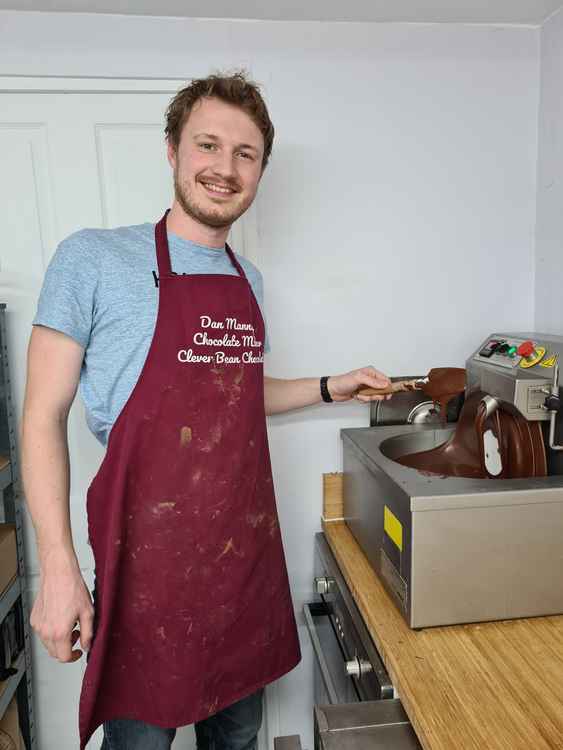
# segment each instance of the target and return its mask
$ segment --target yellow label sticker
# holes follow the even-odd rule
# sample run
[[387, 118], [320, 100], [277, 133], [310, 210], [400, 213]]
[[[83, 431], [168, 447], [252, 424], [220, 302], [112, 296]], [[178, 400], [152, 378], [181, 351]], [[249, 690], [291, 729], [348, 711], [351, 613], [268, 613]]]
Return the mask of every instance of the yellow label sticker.
[[541, 367], [548, 368], [554, 367], [557, 361], [557, 355], [550, 355], [548, 358], [543, 360], [540, 364]]
[[403, 531], [402, 524], [389, 508], [385, 504], [384, 509], [384, 531], [400, 550], [401, 552], [403, 548]]

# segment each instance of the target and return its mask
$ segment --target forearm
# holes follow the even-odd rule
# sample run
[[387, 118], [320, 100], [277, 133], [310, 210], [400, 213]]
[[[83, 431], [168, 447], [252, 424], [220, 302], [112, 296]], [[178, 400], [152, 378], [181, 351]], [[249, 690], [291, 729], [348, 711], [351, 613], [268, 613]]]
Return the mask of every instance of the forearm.
[[303, 378], [290, 380], [264, 377], [264, 397], [266, 414], [270, 415], [289, 411], [322, 402], [320, 391], [320, 378]]
[[[288, 411], [312, 405], [322, 401], [319, 377], [289, 380], [264, 377], [264, 398], [266, 415], [270, 415]], [[328, 377], [326, 384], [328, 393], [327, 400], [344, 401], [356, 398], [360, 401], [367, 402], [391, 397], [388, 395], [378, 394], [376, 390], [387, 388], [390, 384], [389, 378], [371, 366], [367, 366], [344, 374]], [[361, 391], [362, 387], [368, 387], [376, 391], [365, 396]]]
[[22, 477], [27, 505], [35, 528], [40, 565], [43, 570], [52, 560], [57, 559], [68, 565], [77, 562], [72, 542], [69, 503], [70, 475], [66, 417], [56, 417], [24, 410], [21, 435], [22, 457]]

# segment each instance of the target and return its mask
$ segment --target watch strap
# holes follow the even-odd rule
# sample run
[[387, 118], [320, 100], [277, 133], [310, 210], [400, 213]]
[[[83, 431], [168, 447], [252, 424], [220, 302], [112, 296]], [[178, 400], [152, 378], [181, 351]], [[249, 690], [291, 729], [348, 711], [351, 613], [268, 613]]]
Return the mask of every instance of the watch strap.
[[324, 376], [320, 378], [320, 390], [321, 396], [324, 402], [332, 404], [333, 400], [328, 389], [327, 383], [329, 376]]

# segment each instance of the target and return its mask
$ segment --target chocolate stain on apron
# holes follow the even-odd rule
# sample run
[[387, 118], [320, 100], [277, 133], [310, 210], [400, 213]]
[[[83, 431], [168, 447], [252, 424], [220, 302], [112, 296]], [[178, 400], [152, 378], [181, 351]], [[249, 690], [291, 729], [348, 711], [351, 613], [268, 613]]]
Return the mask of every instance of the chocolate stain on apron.
[[82, 686], [79, 715], [81, 750], [99, 725], [114, 718], [135, 719], [167, 728], [183, 726], [206, 718], [285, 674], [299, 662], [300, 652], [275, 502], [264, 410], [263, 353], [265, 330], [261, 312], [241, 266], [228, 246], [226, 251], [238, 275], [175, 275], [171, 269], [166, 227], [167, 211], [155, 228], [159, 281], [158, 317], [148, 355], [136, 385], [111, 430], [105, 457], [89, 488], [87, 498], [89, 540], [95, 557], [95, 633]]

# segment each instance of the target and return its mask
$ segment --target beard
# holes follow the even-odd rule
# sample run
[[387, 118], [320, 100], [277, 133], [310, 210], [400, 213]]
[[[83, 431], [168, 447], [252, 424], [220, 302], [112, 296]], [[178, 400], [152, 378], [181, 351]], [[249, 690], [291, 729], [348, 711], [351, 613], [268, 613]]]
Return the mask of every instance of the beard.
[[[185, 213], [200, 224], [217, 229], [223, 229], [231, 226], [248, 208], [252, 202], [254, 195], [233, 205], [225, 206], [207, 207], [200, 204], [188, 185], [180, 182], [177, 168], [174, 168], [174, 183], [175, 197]], [[232, 181], [223, 179], [222, 181], [235, 190], [239, 187]]]

